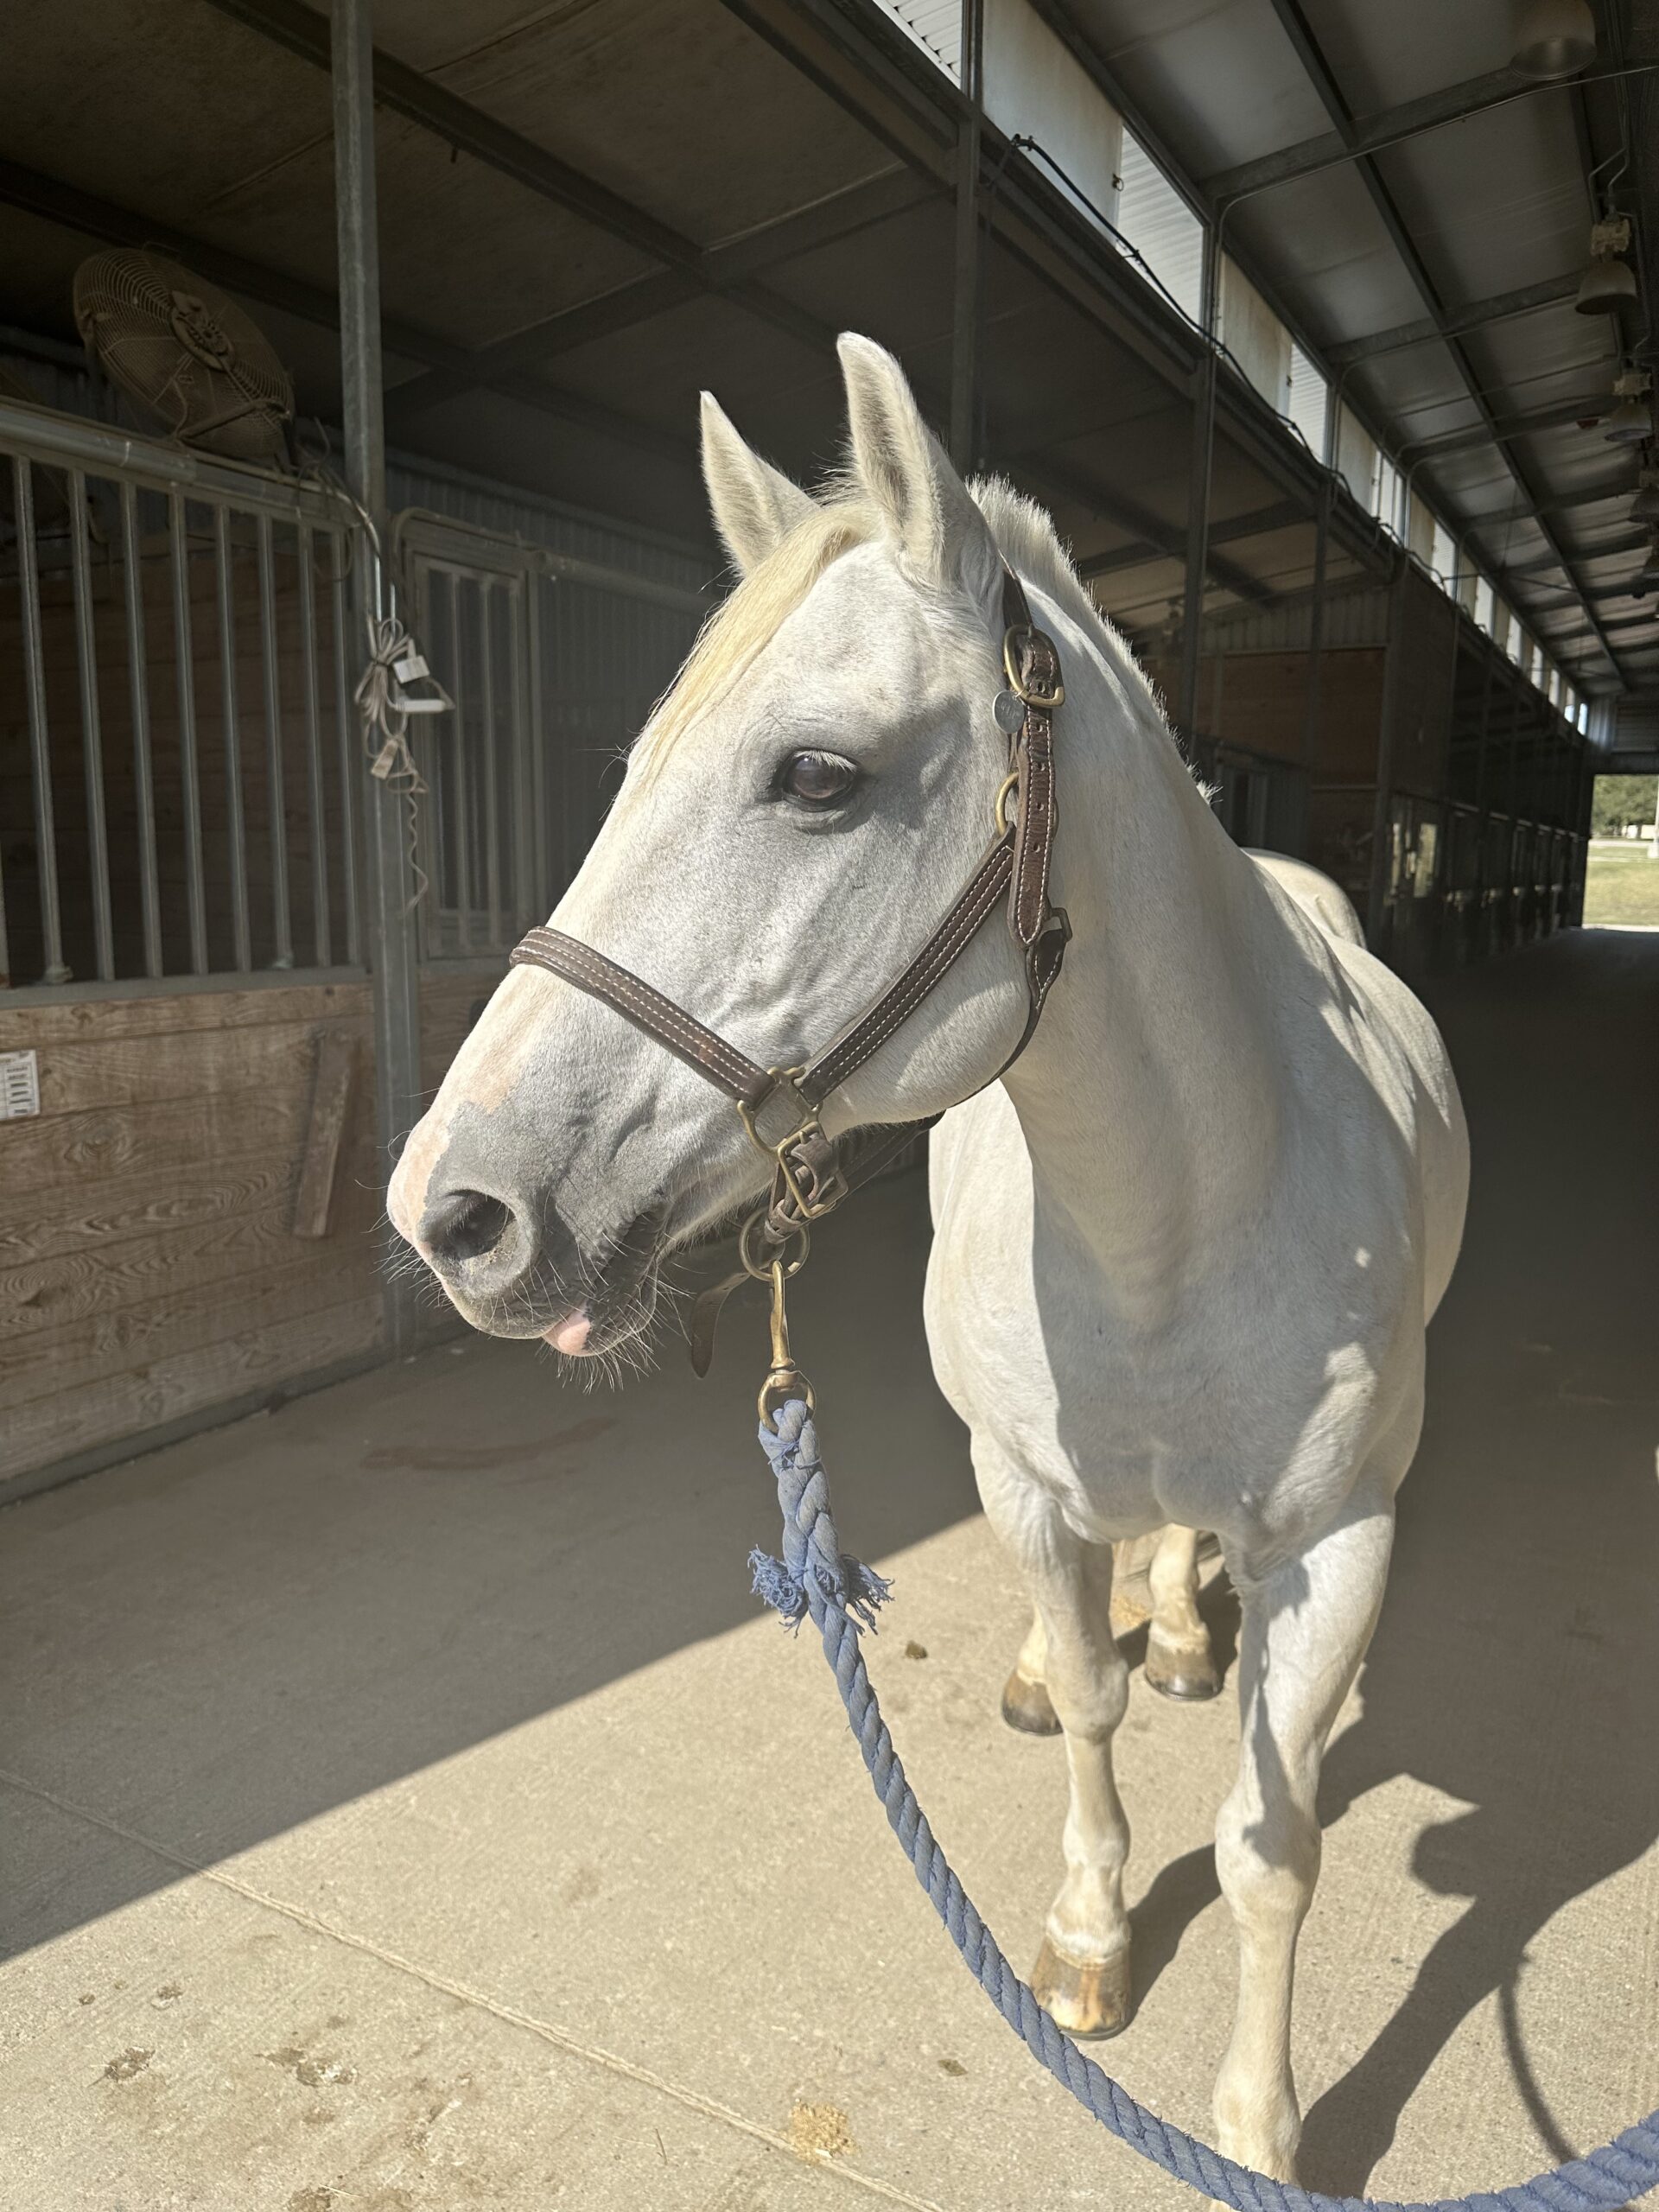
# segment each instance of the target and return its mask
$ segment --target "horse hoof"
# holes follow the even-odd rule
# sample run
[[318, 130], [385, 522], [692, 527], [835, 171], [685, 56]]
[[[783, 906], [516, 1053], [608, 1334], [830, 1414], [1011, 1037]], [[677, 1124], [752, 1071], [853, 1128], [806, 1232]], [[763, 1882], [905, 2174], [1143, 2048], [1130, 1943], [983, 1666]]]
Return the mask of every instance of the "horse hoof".
[[1065, 1958], [1046, 1936], [1029, 1981], [1034, 1995], [1063, 2030], [1076, 2039], [1103, 2039], [1118, 2034], [1128, 2025], [1133, 2010], [1129, 1951], [1127, 1947], [1103, 1962], [1079, 1963]]
[[1165, 1696], [1178, 1701], [1205, 1701], [1217, 1695], [1221, 1688], [1220, 1677], [1208, 1647], [1197, 1650], [1166, 1647], [1149, 1637], [1143, 1669], [1147, 1685]]
[[1009, 1677], [1002, 1693], [1001, 1710], [1002, 1719], [1012, 1729], [1038, 1736], [1050, 1736], [1060, 1733], [1060, 1726], [1044, 1682], [1024, 1675], [1016, 1669]]

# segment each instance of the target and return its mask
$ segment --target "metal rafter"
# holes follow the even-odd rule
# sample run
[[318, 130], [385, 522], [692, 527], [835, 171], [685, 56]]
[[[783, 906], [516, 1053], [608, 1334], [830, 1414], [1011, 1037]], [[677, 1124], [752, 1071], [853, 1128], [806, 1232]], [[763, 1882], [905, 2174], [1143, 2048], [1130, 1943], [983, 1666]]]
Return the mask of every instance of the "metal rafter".
[[[1499, 439], [1476, 372], [1459, 338], [1446, 329], [1447, 308], [1371, 156], [1362, 143], [1362, 134], [1297, 0], [1272, 0], [1273, 10], [1304, 71], [1325, 109], [1402, 264], [1435, 323], [1459, 377], [1524, 499], [1528, 511], [1575, 589], [1581, 588], [1572, 562], [1540, 515], [1541, 499], [1521, 461]], [[1587, 603], [1584, 611], [1618, 681], [1629, 689], [1629, 681], [1613, 645]]]
[[[531, 368], [565, 353], [641, 323], [700, 296], [706, 288], [693, 271], [665, 268], [555, 314], [468, 356], [469, 368], [431, 372], [400, 387], [389, 401], [389, 413], [399, 424], [501, 373]], [[703, 254], [704, 267], [718, 289], [828, 245], [842, 243], [867, 228], [941, 197], [931, 180], [903, 168], [886, 171]]]
[[1526, 97], [1559, 87], [1519, 79], [1512, 70], [1503, 69], [1455, 84], [1363, 119], [1348, 115], [1347, 128], [1339, 123], [1337, 129], [1211, 175], [1203, 181], [1203, 190], [1216, 204], [1235, 201], [1351, 160], [1355, 152], [1375, 154], [1406, 139]]
[[[375, 104], [402, 115], [454, 148], [696, 283], [697, 289], [721, 296], [818, 353], [833, 346], [835, 334], [810, 314], [750, 277], [725, 278], [710, 269], [706, 251], [690, 238], [377, 47], [373, 59]], [[216, 10], [319, 67], [329, 67], [329, 20], [299, 0], [207, 0]]]
[[[1580, 550], [1580, 561], [1588, 563], [1644, 550], [1650, 543], [1651, 531], [1638, 530], [1605, 544]], [[1510, 565], [1494, 573], [1493, 582], [1501, 582], [1510, 579], [1526, 580], [1559, 570], [1560, 565], [1557, 557], [1551, 556], [1525, 563]]]
[[[1211, 524], [1207, 535], [1211, 544], [1234, 543], [1315, 520], [1299, 502], [1284, 501]], [[1163, 547], [1142, 538], [1114, 550], [1079, 560], [1077, 564], [1080, 575], [1090, 579], [1171, 556]]]
[[1326, 365], [1340, 370], [1365, 360], [1451, 336], [1460, 337], [1501, 321], [1512, 319], [1572, 300], [1576, 295], [1580, 274], [1574, 272], [1475, 302], [1440, 319], [1422, 318], [1324, 348]]
[[[10, 162], [0, 161], [0, 200], [101, 242], [152, 248], [189, 266], [231, 291], [331, 331], [339, 328], [340, 308], [335, 294]], [[693, 444], [534, 377], [504, 375], [491, 380], [490, 389], [556, 419], [604, 435], [679, 465], [695, 467]], [[399, 319], [383, 315], [381, 327], [387, 352], [444, 371], [458, 369], [471, 359], [465, 349]]]

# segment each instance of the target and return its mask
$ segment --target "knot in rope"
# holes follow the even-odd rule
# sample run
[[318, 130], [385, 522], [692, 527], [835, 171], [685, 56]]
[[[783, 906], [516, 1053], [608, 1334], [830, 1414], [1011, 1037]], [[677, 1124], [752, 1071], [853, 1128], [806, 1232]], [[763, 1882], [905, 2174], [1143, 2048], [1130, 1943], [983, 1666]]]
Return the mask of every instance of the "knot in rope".
[[830, 1511], [827, 1482], [819, 1459], [814, 1421], [804, 1402], [791, 1399], [778, 1411], [776, 1431], [762, 1421], [759, 1433], [777, 1482], [784, 1522], [781, 1560], [756, 1548], [748, 1556], [754, 1592], [778, 1611], [785, 1625], [797, 1630], [808, 1614], [822, 1630], [827, 1613], [874, 1629], [874, 1611], [890, 1595], [890, 1583], [839, 1548]]

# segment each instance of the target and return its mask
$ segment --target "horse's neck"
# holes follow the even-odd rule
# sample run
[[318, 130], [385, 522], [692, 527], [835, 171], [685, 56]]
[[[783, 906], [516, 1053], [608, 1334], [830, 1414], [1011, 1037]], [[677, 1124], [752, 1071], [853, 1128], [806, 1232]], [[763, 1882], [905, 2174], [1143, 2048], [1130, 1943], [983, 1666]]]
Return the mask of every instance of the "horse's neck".
[[1069, 743], [1070, 699], [1056, 730], [1060, 823], [1055, 884], [1074, 927], [1065, 971], [1028, 1051], [1007, 1079], [1033, 1160], [1039, 1205], [1090, 1251], [1126, 1311], [1153, 1315], [1231, 1231], [1261, 1211], [1275, 1168], [1286, 1100], [1272, 1034], [1275, 915], [1252, 865], [1224, 836], [1166, 734], [1143, 713], [1129, 721], [1103, 677], [1070, 695], [1089, 717]]

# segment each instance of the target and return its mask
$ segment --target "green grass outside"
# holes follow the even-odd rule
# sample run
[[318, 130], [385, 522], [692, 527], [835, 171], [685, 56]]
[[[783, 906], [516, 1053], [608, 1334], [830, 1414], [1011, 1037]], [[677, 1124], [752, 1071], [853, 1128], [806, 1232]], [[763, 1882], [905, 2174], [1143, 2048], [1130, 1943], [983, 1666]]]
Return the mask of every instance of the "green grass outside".
[[1646, 840], [1640, 842], [1609, 841], [1592, 842], [1588, 855], [1584, 914], [1585, 925], [1616, 927], [1659, 926], [1659, 860], [1649, 860]]

